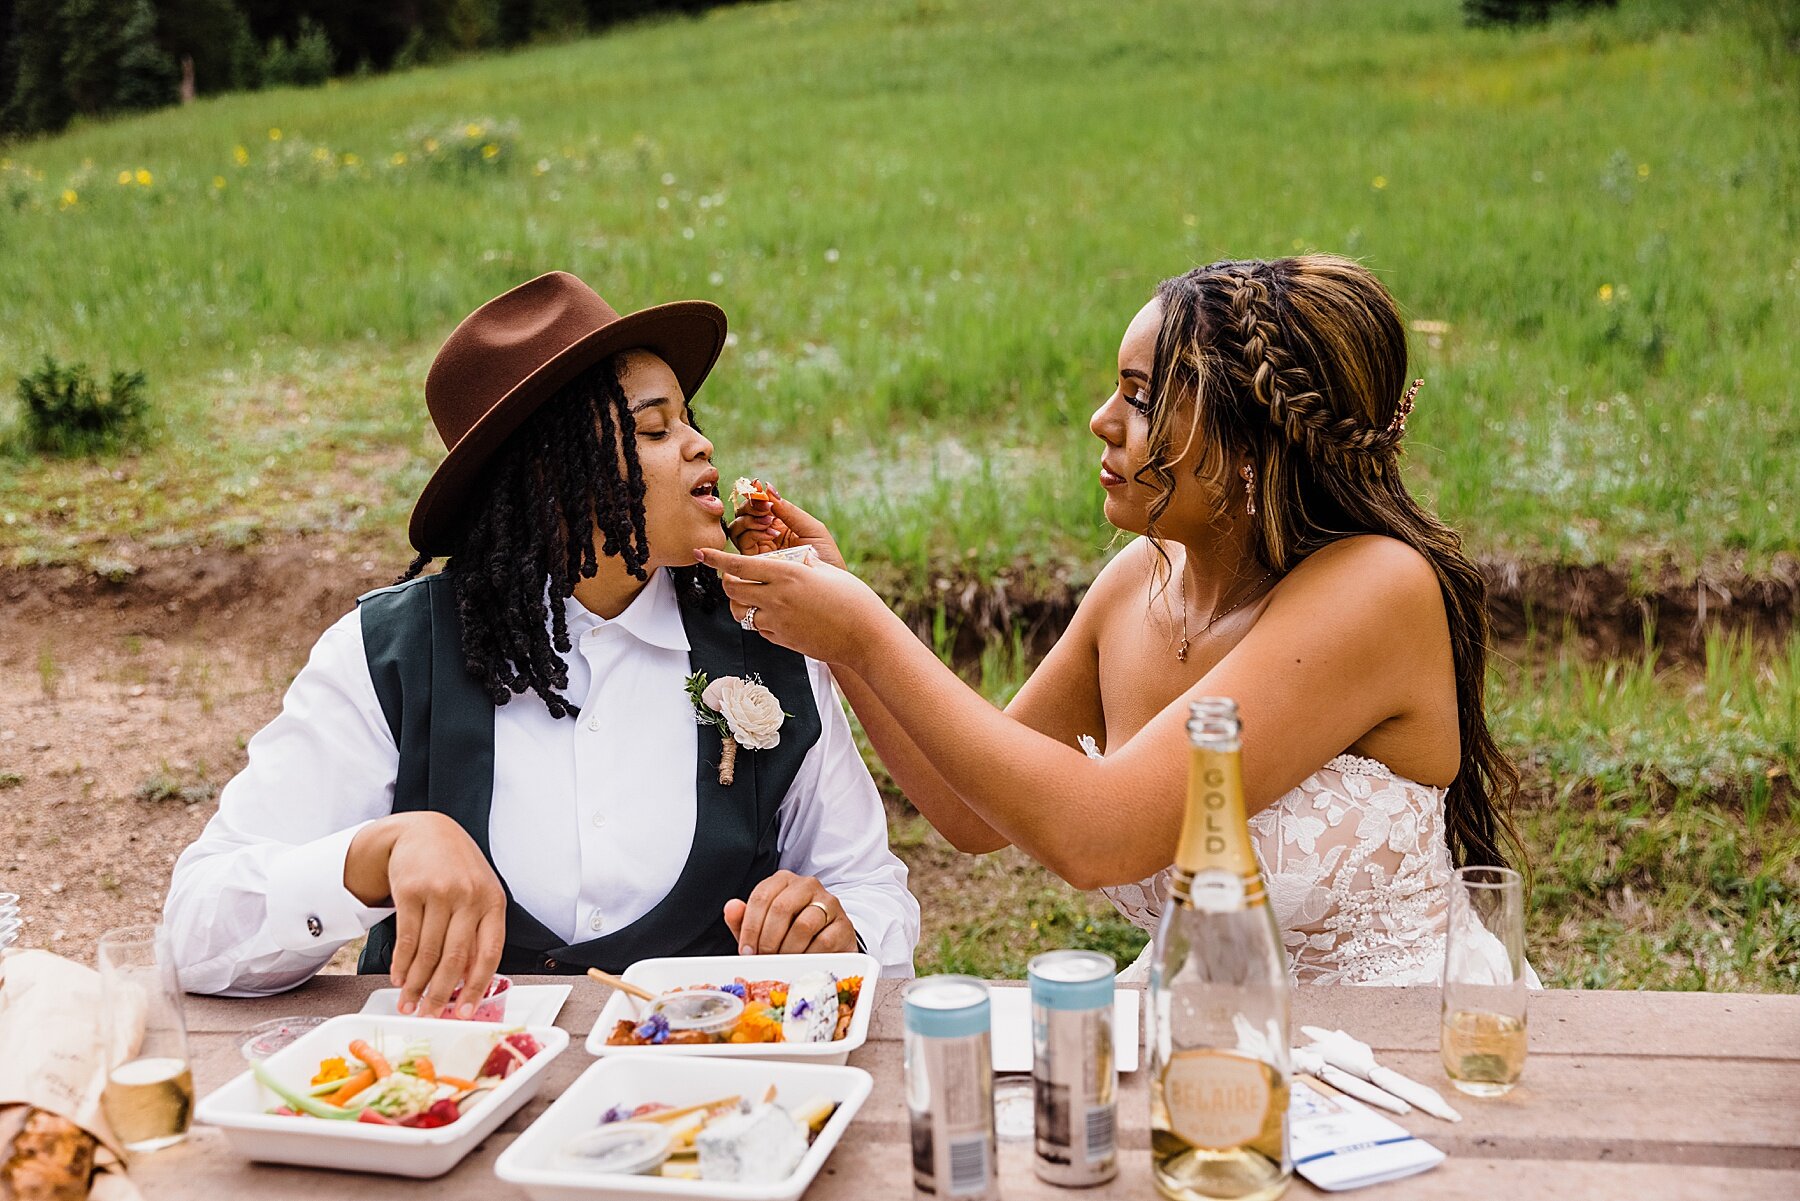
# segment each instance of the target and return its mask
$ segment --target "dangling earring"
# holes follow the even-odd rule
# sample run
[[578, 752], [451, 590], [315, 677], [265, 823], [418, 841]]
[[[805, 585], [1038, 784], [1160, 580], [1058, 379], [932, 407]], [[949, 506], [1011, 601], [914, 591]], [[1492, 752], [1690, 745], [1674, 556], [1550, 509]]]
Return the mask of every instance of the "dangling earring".
[[1246, 515], [1255, 516], [1257, 512], [1254, 495], [1255, 479], [1255, 474], [1253, 466], [1246, 464], [1240, 468], [1240, 476], [1244, 480], [1245, 502]]

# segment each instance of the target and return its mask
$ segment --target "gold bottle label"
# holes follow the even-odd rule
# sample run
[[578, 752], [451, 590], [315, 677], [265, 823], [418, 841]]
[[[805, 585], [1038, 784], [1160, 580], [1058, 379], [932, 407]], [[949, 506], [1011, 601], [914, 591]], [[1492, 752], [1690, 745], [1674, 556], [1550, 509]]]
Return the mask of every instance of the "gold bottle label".
[[1242, 782], [1240, 752], [1195, 747], [1191, 753], [1187, 805], [1175, 862], [1177, 868], [1194, 879], [1189, 891], [1197, 907], [1211, 911], [1234, 909], [1264, 900], [1261, 874], [1250, 842]]
[[1263, 1131], [1272, 1097], [1267, 1066], [1260, 1061], [1227, 1052], [1198, 1049], [1174, 1053], [1164, 1074], [1163, 1093], [1172, 1131], [1192, 1146], [1215, 1151], [1230, 1150], [1256, 1140]]

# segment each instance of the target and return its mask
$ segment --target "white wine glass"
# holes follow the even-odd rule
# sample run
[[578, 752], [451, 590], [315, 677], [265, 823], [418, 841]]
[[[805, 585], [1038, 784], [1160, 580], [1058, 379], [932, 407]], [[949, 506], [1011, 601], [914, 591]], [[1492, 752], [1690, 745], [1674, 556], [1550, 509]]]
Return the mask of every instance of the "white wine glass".
[[1492, 1097], [1508, 1093], [1520, 1079], [1527, 1052], [1527, 990], [1524, 947], [1523, 880], [1519, 873], [1509, 868], [1481, 866], [1457, 869], [1451, 883], [1442, 991], [1441, 1052], [1444, 1070], [1457, 1089], [1470, 1095]]
[[102, 981], [104, 1055], [108, 1074], [102, 1101], [108, 1124], [128, 1151], [146, 1152], [173, 1145], [186, 1137], [192, 1117], [194, 1094], [180, 988], [168, 935], [162, 926], [144, 925], [111, 930], [100, 936], [97, 959]]

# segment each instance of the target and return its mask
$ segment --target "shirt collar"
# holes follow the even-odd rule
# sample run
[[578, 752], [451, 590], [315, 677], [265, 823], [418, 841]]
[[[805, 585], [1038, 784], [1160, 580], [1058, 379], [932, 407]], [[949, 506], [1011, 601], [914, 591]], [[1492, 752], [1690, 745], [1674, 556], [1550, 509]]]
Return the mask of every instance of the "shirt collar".
[[610, 620], [593, 613], [572, 596], [563, 601], [571, 641], [577, 641], [590, 631], [616, 627], [653, 646], [686, 653], [691, 649], [672, 580], [667, 571], [655, 569], [649, 581], [621, 614]]

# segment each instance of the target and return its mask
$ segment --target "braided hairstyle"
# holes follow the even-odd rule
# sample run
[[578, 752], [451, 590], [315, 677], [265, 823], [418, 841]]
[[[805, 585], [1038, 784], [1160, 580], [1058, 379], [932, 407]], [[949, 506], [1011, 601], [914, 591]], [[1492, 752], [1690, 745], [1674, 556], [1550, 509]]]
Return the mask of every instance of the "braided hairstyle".
[[[1177, 466], [1197, 439], [1203, 448], [1197, 473], [1202, 479], [1227, 480], [1232, 463], [1248, 457], [1255, 471], [1256, 504], [1250, 547], [1265, 569], [1282, 575], [1324, 545], [1360, 534], [1381, 534], [1409, 544], [1432, 565], [1446, 605], [1455, 672], [1462, 761], [1446, 796], [1447, 841], [1457, 864], [1505, 866], [1509, 851], [1522, 863], [1523, 847], [1505, 812], [1518, 791], [1519, 774], [1496, 744], [1485, 719], [1484, 694], [1489, 632], [1483, 576], [1462, 552], [1460, 536], [1417, 503], [1405, 487], [1398, 459], [1410, 402], [1405, 329], [1394, 300], [1374, 275], [1355, 261], [1327, 254], [1269, 260], [1220, 261], [1160, 284], [1163, 313], [1152, 367], [1149, 457], [1141, 473], [1155, 482], [1148, 513], [1151, 538], [1173, 498]], [[1236, 489], [1220, 488], [1219, 513], [1235, 501]], [[1191, 420], [1179, 402], [1190, 396], [1198, 402]]]
[[[648, 546], [644, 500], [646, 490], [637, 450], [634, 421], [619, 381], [620, 360], [617, 355], [584, 370], [533, 412], [493, 455], [468, 505], [466, 523], [442, 572], [453, 578], [467, 668], [497, 706], [530, 689], [555, 718], [577, 717], [580, 708], [559, 692], [569, 685], [564, 655], [572, 649], [564, 603], [580, 580], [597, 574], [599, 554], [620, 557], [631, 576], [647, 581]], [[699, 566], [670, 569], [679, 589], [705, 606], [716, 604], [723, 594], [715, 573]], [[421, 553], [397, 582], [417, 578], [434, 556]]]

